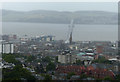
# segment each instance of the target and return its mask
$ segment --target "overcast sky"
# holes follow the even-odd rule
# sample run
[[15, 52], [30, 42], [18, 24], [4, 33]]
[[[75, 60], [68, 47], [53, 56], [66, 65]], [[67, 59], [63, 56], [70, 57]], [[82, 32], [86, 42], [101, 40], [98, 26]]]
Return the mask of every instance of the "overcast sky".
[[2, 5], [2, 9], [13, 10], [19, 11], [23, 11], [38, 10], [50, 10], [65, 11], [74, 11], [87, 10], [91, 10], [104, 11], [117, 12], [118, 10], [118, 3], [116, 2], [6, 2], [8, 3], [3, 3]]

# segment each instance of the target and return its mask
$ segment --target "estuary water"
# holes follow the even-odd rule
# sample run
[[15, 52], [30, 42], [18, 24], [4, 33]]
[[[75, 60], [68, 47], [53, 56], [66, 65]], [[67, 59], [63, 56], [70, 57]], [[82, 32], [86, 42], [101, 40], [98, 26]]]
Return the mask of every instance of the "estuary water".
[[[3, 34], [16, 34], [21, 37], [25, 35], [29, 35], [27, 36], [29, 37], [44, 35], [54, 35], [56, 40], [66, 40], [68, 36], [69, 24], [58, 24], [42, 23], [29, 23], [13, 22], [3, 22], [2, 25], [3, 28], [2, 29]], [[100, 41], [98, 40], [103, 41], [114, 41], [118, 40], [118, 25], [77, 25], [79, 24], [75, 25], [74, 29], [73, 30], [73, 40], [76, 41], [93, 41], [95, 40]]]

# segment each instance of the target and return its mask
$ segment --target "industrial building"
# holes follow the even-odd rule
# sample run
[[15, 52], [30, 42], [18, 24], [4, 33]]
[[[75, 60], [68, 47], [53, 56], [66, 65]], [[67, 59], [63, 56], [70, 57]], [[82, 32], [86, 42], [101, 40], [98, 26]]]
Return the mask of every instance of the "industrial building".
[[55, 36], [50, 35], [46, 36], [42, 35], [44, 36], [37, 36], [36, 38], [32, 38], [32, 40], [40, 42], [42, 41], [47, 42], [54, 41], [55, 37]]
[[51, 41], [54, 41], [54, 36], [49, 36], [51, 35], [47, 36], [42, 36], [40, 37], [40, 41], [49, 41], [47, 42]]

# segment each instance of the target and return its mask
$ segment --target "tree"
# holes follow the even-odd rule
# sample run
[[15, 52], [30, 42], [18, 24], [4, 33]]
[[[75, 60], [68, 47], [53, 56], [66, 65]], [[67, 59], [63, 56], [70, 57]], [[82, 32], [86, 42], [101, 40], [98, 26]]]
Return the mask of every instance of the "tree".
[[47, 71], [51, 71], [55, 70], [56, 66], [54, 63], [50, 62], [50, 64], [49, 62], [46, 68]]
[[35, 60], [35, 56], [30, 55], [30, 56], [27, 57], [27, 61], [30, 62], [34, 60]]
[[102, 80], [107, 80], [108, 81], [112, 80], [112, 78], [108, 76], [107, 76]]
[[56, 56], [55, 59], [56, 62], [58, 62], [58, 56]]
[[47, 56], [41, 60], [44, 62], [51, 62], [52, 59], [48, 56]]
[[116, 76], [116, 80], [120, 81], [120, 74]]
[[8, 62], [9, 63], [20, 64], [20, 63], [21, 62], [16, 60], [14, 55], [8, 54], [3, 56], [4, 61]]
[[13, 63], [15, 61], [15, 57], [12, 55], [5, 55], [7, 56], [3, 56], [5, 57], [3, 58], [6, 62]]
[[70, 72], [69, 74], [68, 72], [67, 79], [69, 79], [74, 75], [76, 74], [74, 72]]
[[31, 72], [24, 68], [23, 69], [21, 65], [17, 65], [12, 69], [3, 69], [3, 80], [21, 80], [23, 78], [27, 80], [35, 80], [35, 78], [36, 77], [32, 76]]
[[83, 78], [87, 78], [87, 75], [83, 74], [81, 75], [80, 76], [80, 80], [85, 79]]
[[92, 61], [94, 62], [92, 63], [101, 63], [112, 64], [112, 62], [108, 60], [103, 56], [101, 56], [97, 59]]
[[80, 60], [76, 60], [76, 64], [78, 65], [82, 65], [84, 63]]
[[51, 76], [47, 75], [43, 76], [46, 78], [44, 80], [48, 82], [49, 81], [50, 82], [52, 80]]
[[42, 64], [40, 64], [40, 67], [38, 64], [35, 70], [37, 73], [44, 73], [45, 72]]

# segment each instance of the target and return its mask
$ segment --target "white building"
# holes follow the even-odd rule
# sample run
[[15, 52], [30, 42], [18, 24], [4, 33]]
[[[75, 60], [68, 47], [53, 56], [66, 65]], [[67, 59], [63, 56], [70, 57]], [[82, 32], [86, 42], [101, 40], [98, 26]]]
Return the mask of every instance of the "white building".
[[11, 43], [2, 43], [4, 44], [0, 44], [0, 53], [14, 53], [14, 45]]
[[70, 63], [76, 63], [76, 55], [66, 54], [64, 55], [58, 55], [58, 62], [65, 64]]

